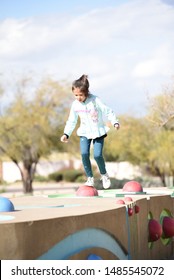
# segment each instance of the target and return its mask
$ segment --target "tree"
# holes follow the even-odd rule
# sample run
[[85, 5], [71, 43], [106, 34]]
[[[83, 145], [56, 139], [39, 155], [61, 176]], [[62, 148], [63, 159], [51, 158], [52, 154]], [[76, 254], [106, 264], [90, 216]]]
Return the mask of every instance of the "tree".
[[106, 140], [105, 150], [104, 151], [106, 160], [127, 161], [131, 162], [133, 164], [139, 165], [144, 168], [144, 170], [153, 176], [158, 176], [164, 186], [170, 185], [168, 184], [169, 178], [172, 179], [172, 183], [174, 186], [174, 84], [164, 87], [162, 93], [150, 100], [149, 105], [149, 110], [147, 116], [143, 118], [137, 118], [124, 115], [125, 116], [120, 116], [121, 124], [121, 128], [118, 133], [111, 129], [109, 137]]
[[152, 126], [152, 123], [149, 123], [146, 118], [138, 118], [127, 116], [121, 116], [121, 129], [117, 132], [112, 129], [108, 138], [106, 138], [107, 143], [105, 146], [105, 157], [107, 160], [118, 161], [127, 161], [140, 166], [146, 175], [147, 174], [159, 177], [161, 181], [163, 186], [166, 186], [166, 175], [173, 176], [173, 170], [174, 144], [173, 146], [174, 136], [171, 131], [162, 130], [157, 127]]
[[1, 153], [7, 156], [16, 164], [20, 171], [23, 184], [24, 193], [29, 193], [33, 191], [32, 184], [37, 164], [41, 157], [47, 157], [54, 149], [58, 149], [61, 151], [64, 147], [59, 140], [63, 130], [64, 120], [67, 115], [67, 111], [71, 97], [68, 93], [68, 87], [66, 83], [62, 84], [50, 78], [46, 78], [37, 85], [39, 86], [33, 88], [32, 79], [24, 78], [17, 83], [14, 98], [5, 108], [1, 108], [0, 123], [0, 149]]
[[106, 160], [128, 161], [134, 164], [140, 164], [144, 162], [147, 162], [149, 147], [150, 142], [152, 138], [151, 136], [151, 132], [147, 123], [144, 118], [137, 118], [127, 115], [123, 115], [125, 116], [120, 116], [121, 124], [121, 128], [119, 131], [115, 131], [115, 129], [111, 129], [110, 134], [108, 138], [106, 138], [105, 153]]
[[155, 145], [153, 150], [151, 151], [150, 158], [152, 164], [151, 166], [160, 177], [162, 182], [165, 187], [166, 185], [166, 177], [172, 176], [173, 186], [174, 184], [174, 126], [174, 84], [172, 80], [172, 85], [164, 87], [162, 92], [157, 96], [151, 99], [149, 105], [149, 112], [147, 116], [147, 120], [153, 125], [153, 129], [155, 130], [156, 134], [154, 138]]
[[170, 184], [166, 181], [171, 175], [172, 179], [174, 185], [174, 144], [174, 136], [173, 131], [167, 130], [167, 131], [162, 129], [157, 131], [153, 138], [154, 142], [153, 146], [151, 149], [150, 148], [148, 161], [149, 165], [149, 169], [153, 175], [159, 176], [164, 187], [165, 185], [165, 187]]
[[172, 80], [172, 84], [164, 87], [161, 93], [158, 95], [154, 97], [149, 100], [148, 113], [147, 118], [154, 126], [171, 130], [174, 130], [174, 80]]

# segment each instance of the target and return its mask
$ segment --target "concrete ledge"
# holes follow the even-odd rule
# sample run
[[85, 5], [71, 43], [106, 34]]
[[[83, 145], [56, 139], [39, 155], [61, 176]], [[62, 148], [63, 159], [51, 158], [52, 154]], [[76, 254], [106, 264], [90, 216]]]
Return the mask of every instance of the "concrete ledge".
[[[120, 190], [104, 191], [99, 191], [99, 197], [76, 197], [75, 193], [71, 193], [68, 197], [65, 193], [65, 197], [56, 194], [54, 195], [22, 196], [9, 199], [13, 202], [15, 208], [15, 212], [0, 212], [0, 258], [8, 260], [19, 259], [79, 259], [87, 259], [89, 254], [94, 254], [98, 255], [103, 259], [132, 259], [136, 260], [159, 259], [164, 259], [169, 258], [173, 255], [174, 249], [173, 239], [171, 238], [168, 243], [164, 245], [161, 238], [149, 246], [148, 237], [148, 222], [149, 212], [153, 218], [160, 222], [161, 213], [165, 210], [174, 215], [174, 200], [170, 191], [160, 190], [146, 190], [144, 194], [124, 194]], [[131, 196], [133, 200], [125, 205], [117, 204], [117, 200], [116, 193], [123, 197]], [[132, 208], [134, 213], [130, 217], [128, 213], [128, 208]], [[135, 205], [139, 207], [139, 212], [135, 214]]]

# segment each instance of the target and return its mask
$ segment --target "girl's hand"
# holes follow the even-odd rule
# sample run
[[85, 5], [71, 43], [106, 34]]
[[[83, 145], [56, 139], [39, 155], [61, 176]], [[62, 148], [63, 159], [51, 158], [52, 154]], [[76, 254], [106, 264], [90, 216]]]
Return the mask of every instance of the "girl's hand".
[[66, 135], [62, 135], [60, 139], [62, 141], [60, 142], [68, 143], [68, 139]]
[[114, 126], [114, 128], [118, 130], [120, 127], [120, 126], [117, 122]]

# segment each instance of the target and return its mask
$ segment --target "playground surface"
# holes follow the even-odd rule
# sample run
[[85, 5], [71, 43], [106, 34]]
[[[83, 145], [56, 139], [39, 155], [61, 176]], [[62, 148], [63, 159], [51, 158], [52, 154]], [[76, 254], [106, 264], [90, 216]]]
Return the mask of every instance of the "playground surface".
[[[21, 183], [17, 183], [7, 187], [5, 192], [0, 195], [7, 198], [14, 204], [15, 212], [0, 212], [0, 255], [1, 259], [86, 259], [89, 253], [94, 253], [105, 259], [159, 259], [170, 259], [173, 255], [174, 245], [171, 238], [168, 240], [158, 240], [149, 248], [147, 235], [149, 213], [153, 219], [159, 222], [164, 216], [174, 212], [174, 188], [143, 188], [143, 192], [126, 192], [121, 189], [98, 190], [98, 196], [77, 196], [77, 191], [81, 185], [74, 183], [66, 183], [35, 183], [33, 186], [33, 194], [23, 194]], [[124, 205], [117, 203], [119, 200], [126, 200]], [[129, 216], [129, 209], [133, 209], [133, 214]], [[138, 207], [139, 211], [136, 214], [135, 207]], [[171, 241], [166, 247], [166, 241]], [[130, 196], [132, 200], [126, 201]]]
[[[28, 196], [33, 195], [31, 196], [46, 195], [71, 195], [76, 195], [76, 192], [81, 185], [80, 183], [71, 183], [67, 182], [53, 183], [47, 183], [35, 182], [33, 185], [33, 193], [31, 194], [24, 194], [22, 187], [22, 183], [21, 182], [17, 182], [12, 184], [8, 186], [1, 186], [1, 189], [3, 189], [6, 191], [1, 193], [2, 196], [9, 198], [11, 198], [23, 196]], [[173, 188], [159, 187], [152, 187], [148, 188], [143, 188], [143, 191], [147, 193], [148, 194], [172, 194], [174, 191], [174, 186]], [[105, 193], [118, 193], [122, 192], [122, 189], [110, 189], [107, 191], [103, 190], [99, 190], [99, 195]]]
[[[6, 192], [2, 193], [1, 196], [5, 197], [11, 200], [14, 204], [15, 208], [15, 212], [11, 212], [15, 218], [13, 222], [25, 221], [30, 220], [38, 220], [47, 218], [51, 218], [59, 216], [78, 215], [87, 214], [96, 212], [100, 212], [117, 208], [124, 205], [117, 204], [116, 202], [120, 199], [127, 197], [131, 197], [133, 201], [128, 201], [126, 205], [133, 204], [137, 200], [145, 198], [148, 199], [152, 197], [170, 195], [172, 195], [174, 191], [173, 189], [167, 189], [162, 187], [154, 188], [144, 188], [142, 193], [131, 192], [129, 193], [125, 192], [121, 189], [98, 190], [98, 196], [93, 196], [89, 197], [83, 196], [77, 196], [76, 193], [80, 185], [76, 183], [51, 183], [47, 184], [43, 183], [38, 183], [34, 184], [33, 190], [33, 194], [24, 194], [21, 185], [18, 183], [12, 185], [7, 188]], [[9, 217], [9, 211], [6, 215]], [[27, 211], [27, 215], [25, 215], [25, 211]], [[11, 218], [8, 219], [8, 223]]]

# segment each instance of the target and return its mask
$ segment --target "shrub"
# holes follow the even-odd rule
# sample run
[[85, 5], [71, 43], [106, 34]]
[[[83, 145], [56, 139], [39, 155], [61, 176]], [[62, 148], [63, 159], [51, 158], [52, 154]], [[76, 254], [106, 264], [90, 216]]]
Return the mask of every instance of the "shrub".
[[85, 175], [81, 175], [76, 178], [75, 182], [80, 183], [84, 183], [87, 179]]
[[6, 192], [6, 188], [1, 188], [0, 191], [0, 193], [5, 193]]
[[[110, 178], [111, 182], [111, 187], [109, 188], [114, 189], [122, 189], [124, 185], [128, 180], [127, 179], [119, 180], [114, 178]], [[95, 187], [100, 190], [101, 189], [103, 189], [102, 181], [100, 180], [96, 180], [95, 183]]]
[[74, 182], [77, 181], [77, 178], [83, 176], [83, 172], [81, 170], [67, 169], [68, 170], [64, 170], [63, 173], [63, 180], [70, 182]]
[[[121, 180], [114, 178], [110, 178], [111, 182], [111, 187], [109, 188], [114, 189], [122, 189], [125, 183], [126, 183], [131, 180], [127, 179], [123, 179]], [[95, 182], [95, 187], [100, 190], [101, 189], [103, 189], [102, 182], [101, 180], [97, 179]], [[131, 179], [140, 183], [144, 182], [142, 180], [142, 178], [133, 178], [135, 179]]]
[[84, 175], [82, 171], [81, 170], [69, 169], [65, 169], [63, 170], [62, 170], [49, 174], [48, 178], [50, 179], [48, 180], [52, 180], [58, 182], [63, 180], [69, 182], [77, 182], [75, 181], [81, 182], [77, 180], [79, 179], [78, 178], [82, 177]]
[[63, 180], [63, 176], [62, 171], [56, 171], [58, 172], [54, 172], [50, 174], [49, 173], [48, 179], [54, 181], [58, 182], [62, 180]]
[[49, 180], [49, 178], [44, 176], [39, 175], [35, 175], [34, 177], [34, 181], [37, 182], [48, 182]]

